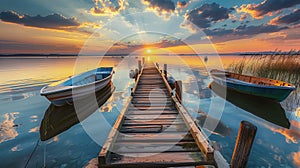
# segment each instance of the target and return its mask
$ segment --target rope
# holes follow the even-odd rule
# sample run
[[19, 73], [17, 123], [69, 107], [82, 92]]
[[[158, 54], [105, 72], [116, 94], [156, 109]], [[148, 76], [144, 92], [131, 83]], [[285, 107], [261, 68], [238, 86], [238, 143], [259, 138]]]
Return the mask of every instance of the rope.
[[40, 141], [40, 140], [39, 138], [35, 146], [28, 159], [25, 165], [25, 168], [27, 168], [28, 165], [30, 160], [31, 160], [32, 157], [37, 148], [38, 145]]

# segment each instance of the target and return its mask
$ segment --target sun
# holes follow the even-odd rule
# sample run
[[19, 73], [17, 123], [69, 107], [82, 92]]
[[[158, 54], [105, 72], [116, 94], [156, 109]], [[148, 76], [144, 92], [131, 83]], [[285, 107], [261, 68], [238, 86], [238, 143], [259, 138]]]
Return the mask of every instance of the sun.
[[151, 49], [147, 49], [146, 51], [147, 53], [151, 53]]

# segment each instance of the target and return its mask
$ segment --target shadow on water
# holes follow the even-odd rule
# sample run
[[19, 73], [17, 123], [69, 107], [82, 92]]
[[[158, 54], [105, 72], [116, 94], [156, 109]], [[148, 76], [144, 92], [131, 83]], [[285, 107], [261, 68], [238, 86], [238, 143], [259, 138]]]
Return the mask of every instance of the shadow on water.
[[[79, 100], [74, 100], [76, 104], [76, 109], [74, 105], [68, 105], [68, 104], [61, 106], [55, 106], [54, 104], [50, 104], [48, 108], [45, 112], [43, 119], [40, 126], [40, 139], [43, 141], [47, 140], [67, 130], [76, 124], [85, 119], [92, 114], [108, 100], [111, 96], [115, 88], [112, 82], [105, 87], [94, 94], [87, 95]], [[97, 103], [95, 103], [95, 94], [96, 96]]]
[[[279, 103], [275, 101], [268, 99], [256, 96], [241, 93], [236, 91], [229, 88], [226, 88], [214, 82], [212, 82], [209, 87], [218, 95], [223, 98], [230, 102], [236, 106], [252, 114], [272, 123], [285, 128], [290, 128], [290, 123], [286, 116], [285, 111]], [[226, 94], [226, 99], [225, 97]]]

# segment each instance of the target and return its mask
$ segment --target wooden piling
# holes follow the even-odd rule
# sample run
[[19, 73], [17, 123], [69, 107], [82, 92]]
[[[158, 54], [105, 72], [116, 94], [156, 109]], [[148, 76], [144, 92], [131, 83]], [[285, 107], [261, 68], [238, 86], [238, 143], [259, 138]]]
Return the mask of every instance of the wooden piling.
[[238, 135], [235, 146], [230, 165], [231, 168], [241, 168], [246, 167], [248, 159], [255, 136], [257, 131], [257, 127], [249, 122], [245, 121], [242, 121], [240, 125], [240, 129], [239, 130]]
[[143, 57], [142, 60], [142, 65], [146, 64], [145, 63], [145, 57]]
[[138, 77], [139, 71], [138, 69], [135, 69], [135, 78], [134, 76], [135, 80], [136, 82]]
[[138, 60], [138, 64], [139, 74], [141, 71], [142, 67], [141, 60]]
[[165, 78], [167, 79], [167, 64], [164, 64], [164, 72], [163, 70]]
[[176, 96], [180, 103], [182, 103], [182, 81], [180, 80], [176, 81], [175, 82], [175, 88]]

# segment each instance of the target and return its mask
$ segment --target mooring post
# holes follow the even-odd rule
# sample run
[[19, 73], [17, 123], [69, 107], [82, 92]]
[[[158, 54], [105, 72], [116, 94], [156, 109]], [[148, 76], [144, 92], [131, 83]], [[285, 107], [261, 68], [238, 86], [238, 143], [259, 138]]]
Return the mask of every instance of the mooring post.
[[159, 69], [159, 63], [156, 63], [157, 68]]
[[182, 103], [182, 81], [180, 80], [176, 81], [175, 82], [175, 88], [176, 96], [180, 103]]
[[139, 70], [137, 69], [135, 69], [135, 76], [134, 77], [136, 82], [139, 72]]
[[143, 57], [142, 60], [142, 65], [146, 64], [145, 63], [145, 57]]
[[167, 78], [167, 64], [164, 64], [164, 72], [163, 70], [166, 80]]
[[133, 96], [133, 91], [132, 93], [133, 88], [130, 88], [130, 95]]
[[139, 74], [141, 71], [142, 67], [141, 60], [138, 60], [138, 64]]
[[240, 128], [238, 133], [238, 137], [237, 137], [235, 146], [231, 161], [230, 166], [232, 168], [242, 168], [246, 167], [248, 159], [255, 137], [257, 131], [257, 127], [249, 122], [247, 121], [242, 121], [240, 125]]

